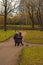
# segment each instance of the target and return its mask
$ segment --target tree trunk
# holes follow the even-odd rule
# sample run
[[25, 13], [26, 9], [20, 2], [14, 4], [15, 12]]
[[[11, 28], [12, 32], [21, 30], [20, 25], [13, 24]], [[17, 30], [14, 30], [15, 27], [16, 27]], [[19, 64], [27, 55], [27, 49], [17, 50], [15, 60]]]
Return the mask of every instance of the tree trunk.
[[[33, 17], [33, 10], [32, 9], [30, 14], [30, 11], [29, 11], [29, 15], [32, 22], [32, 29], [34, 29], [34, 17]], [[31, 14], [32, 13], [32, 14]]]
[[4, 21], [4, 31], [8, 30], [6, 28], [7, 16], [7, 0], [5, 0], [5, 10]]

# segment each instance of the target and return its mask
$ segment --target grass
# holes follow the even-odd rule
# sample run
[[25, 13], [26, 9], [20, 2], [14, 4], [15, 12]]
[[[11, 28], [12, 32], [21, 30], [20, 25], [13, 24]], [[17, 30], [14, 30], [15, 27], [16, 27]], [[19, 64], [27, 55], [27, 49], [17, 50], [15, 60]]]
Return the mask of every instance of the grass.
[[35, 43], [39, 43], [43, 44], [43, 31], [42, 31], [30, 30], [31, 31], [26, 31], [26, 35], [24, 39], [26, 41], [24, 42]]
[[6, 40], [15, 34], [15, 33], [14, 29], [12, 32], [12, 30], [8, 30], [6, 31], [0, 30], [0, 42], [2, 42]]
[[[30, 25], [7, 25], [7, 27], [13, 27], [24, 28], [32, 28], [32, 26]], [[0, 25], [0, 26], [4, 26], [5, 25]]]
[[28, 48], [24, 48], [22, 52], [20, 63], [19, 65], [43, 65], [43, 47], [30, 47]]
[[[32, 25], [7, 25], [7, 27], [10, 26], [8, 27], [13, 27], [24, 28], [32, 28]], [[39, 25], [34, 25], [35, 28], [39, 28]], [[0, 25], [0, 26], [4, 26], [5, 25]]]
[[[43, 31], [30, 30], [27, 30], [23, 32], [27, 32], [26, 33], [24, 40], [25, 42], [34, 43], [43, 43]], [[0, 30], [0, 42], [3, 41], [7, 40], [9, 38], [14, 35], [15, 31], [13, 30], [7, 30], [6, 32], [2, 30]]]

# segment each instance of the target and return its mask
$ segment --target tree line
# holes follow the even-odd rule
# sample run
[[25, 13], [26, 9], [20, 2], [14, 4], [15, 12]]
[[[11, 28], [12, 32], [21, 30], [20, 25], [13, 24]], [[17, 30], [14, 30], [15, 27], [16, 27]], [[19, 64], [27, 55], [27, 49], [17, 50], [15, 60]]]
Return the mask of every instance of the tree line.
[[[29, 23], [29, 21], [32, 21], [30, 22], [32, 24], [32, 28], [34, 29], [34, 25], [37, 24], [40, 26], [40, 29], [42, 29], [43, 30], [43, 0], [19, 0], [15, 2], [15, 0], [2, 0], [0, 2], [4, 9], [4, 11], [1, 11], [1, 13], [4, 15], [4, 30], [6, 31], [6, 24], [7, 24], [7, 16], [12, 14], [12, 11], [14, 13], [15, 10], [17, 8], [19, 10], [19, 17], [20, 17], [19, 20], [17, 19], [20, 24], [20, 22], [19, 21], [23, 22], [23, 24], [26, 24], [27, 25]], [[18, 3], [18, 1], [20, 2], [19, 5], [17, 6]], [[16, 12], [17, 15], [17, 12]], [[16, 18], [15, 19], [16, 20]], [[16, 6], [17, 6], [17, 7]], [[2, 10], [3, 10], [3, 9]], [[16, 23], [16, 22], [15, 23]]]
[[40, 26], [41, 29], [43, 29], [43, 0], [21, 0], [20, 4], [19, 9], [22, 14], [23, 11], [25, 15], [28, 13], [29, 16], [27, 17], [28, 16], [24, 17], [26, 18], [27, 25], [29, 21], [27, 21], [27, 18], [30, 18], [32, 25], [33, 30], [34, 29], [34, 25], [36, 21]]

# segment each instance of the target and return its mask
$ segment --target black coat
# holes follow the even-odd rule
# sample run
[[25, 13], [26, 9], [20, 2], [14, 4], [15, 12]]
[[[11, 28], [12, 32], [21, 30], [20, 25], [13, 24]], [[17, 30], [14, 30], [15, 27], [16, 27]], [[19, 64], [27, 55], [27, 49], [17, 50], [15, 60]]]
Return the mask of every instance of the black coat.
[[22, 36], [21, 36], [17, 34], [15, 34], [14, 37], [15, 43], [20, 43], [22, 40]]

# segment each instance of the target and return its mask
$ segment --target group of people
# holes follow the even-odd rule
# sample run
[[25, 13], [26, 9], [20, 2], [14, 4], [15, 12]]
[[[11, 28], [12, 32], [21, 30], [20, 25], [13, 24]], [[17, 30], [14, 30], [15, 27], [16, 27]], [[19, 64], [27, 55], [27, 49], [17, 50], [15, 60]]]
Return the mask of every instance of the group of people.
[[16, 34], [14, 35], [15, 47], [17, 45], [18, 47], [21, 43], [22, 47], [24, 45], [22, 41], [23, 37], [21, 32], [16, 32]]

